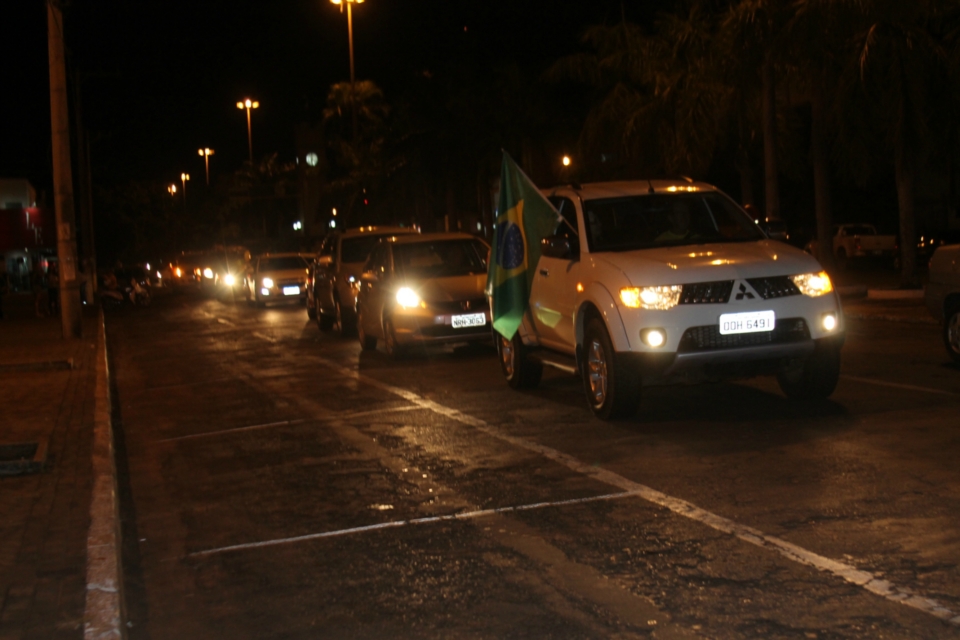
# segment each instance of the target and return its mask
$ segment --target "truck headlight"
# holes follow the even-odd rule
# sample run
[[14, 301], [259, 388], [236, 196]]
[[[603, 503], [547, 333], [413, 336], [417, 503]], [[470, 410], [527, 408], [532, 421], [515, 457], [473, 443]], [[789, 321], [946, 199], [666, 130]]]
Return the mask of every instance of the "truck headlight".
[[403, 308], [413, 308], [419, 306], [421, 302], [420, 296], [411, 289], [407, 287], [403, 287], [397, 291], [396, 298], [398, 304]]
[[802, 294], [812, 297], [818, 297], [824, 295], [833, 291], [832, 283], [828, 275], [824, 270], [818, 273], [813, 273], [790, 276], [791, 281], [795, 284]]
[[263, 287], [268, 288], [273, 288], [274, 284], [274, 282], [272, 279], [268, 277], [264, 277], [262, 280]]
[[235, 277], [229, 273], [224, 276], [223, 281], [226, 286], [231, 287], [235, 285], [236, 281]]
[[678, 285], [668, 286], [634, 287], [621, 288], [620, 293], [620, 298], [623, 304], [630, 308], [637, 308], [661, 310], [671, 309], [679, 303], [682, 286]]

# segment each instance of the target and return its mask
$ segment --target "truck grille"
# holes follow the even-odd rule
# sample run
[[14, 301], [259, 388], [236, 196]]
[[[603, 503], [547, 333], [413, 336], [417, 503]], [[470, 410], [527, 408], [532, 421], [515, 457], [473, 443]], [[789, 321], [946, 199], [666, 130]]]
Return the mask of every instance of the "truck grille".
[[707, 304], [728, 303], [734, 284], [733, 280], [687, 284], [683, 285], [681, 294], [679, 304]]
[[687, 353], [786, 343], [801, 342], [810, 338], [808, 327], [803, 318], [777, 319], [774, 331], [741, 334], [721, 335], [719, 329], [719, 325], [693, 327], [686, 330], [679, 343], [678, 353]]
[[765, 300], [785, 297], [797, 295], [801, 293], [797, 287], [788, 276], [780, 276], [778, 277], [771, 277], [748, 279], [746, 280], [756, 292]]

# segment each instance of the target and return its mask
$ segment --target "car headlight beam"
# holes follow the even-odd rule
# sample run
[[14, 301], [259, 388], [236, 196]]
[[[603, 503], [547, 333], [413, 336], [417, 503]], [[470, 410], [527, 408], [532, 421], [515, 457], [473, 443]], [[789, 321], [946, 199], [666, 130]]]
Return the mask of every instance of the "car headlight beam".
[[274, 284], [274, 282], [272, 279], [268, 277], [264, 277], [262, 280], [263, 287], [268, 288], [273, 288]]
[[212, 279], [214, 277], [214, 273], [212, 269], [208, 267], [203, 270], [203, 276], [208, 279]]
[[227, 273], [223, 278], [223, 282], [226, 286], [230, 287], [235, 286], [236, 280], [234, 275]]
[[812, 273], [790, 276], [791, 281], [795, 284], [802, 294], [811, 297], [817, 297], [833, 292], [833, 287], [829, 275], [824, 271], [817, 273]]
[[402, 287], [397, 291], [396, 298], [398, 304], [403, 308], [414, 308], [420, 305], [421, 299], [417, 293], [408, 287]]
[[633, 287], [627, 287], [620, 290], [620, 300], [626, 307], [659, 310], [669, 310], [678, 304], [682, 290], [682, 285], [669, 285], [667, 286]]

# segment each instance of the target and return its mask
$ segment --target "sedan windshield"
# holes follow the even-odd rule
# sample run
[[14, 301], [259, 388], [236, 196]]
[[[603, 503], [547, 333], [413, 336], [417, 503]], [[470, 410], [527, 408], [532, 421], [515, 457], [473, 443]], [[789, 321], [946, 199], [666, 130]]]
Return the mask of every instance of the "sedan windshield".
[[393, 250], [395, 270], [405, 278], [432, 278], [482, 274], [486, 272], [486, 246], [476, 240], [443, 240], [432, 242], [420, 242], [413, 244], [395, 245]]
[[297, 256], [276, 256], [278, 257], [263, 258], [260, 260], [259, 269], [261, 272], [272, 271], [295, 270], [306, 269], [307, 265], [305, 260], [301, 257]]
[[368, 258], [373, 248], [379, 240], [385, 237], [389, 237], [394, 234], [388, 234], [386, 235], [364, 235], [359, 237], [347, 238], [343, 239], [341, 243], [341, 263], [364, 263]]
[[590, 251], [625, 251], [660, 247], [763, 240], [765, 236], [754, 221], [727, 198], [717, 193], [692, 193], [688, 194], [658, 194], [589, 200], [583, 203]]

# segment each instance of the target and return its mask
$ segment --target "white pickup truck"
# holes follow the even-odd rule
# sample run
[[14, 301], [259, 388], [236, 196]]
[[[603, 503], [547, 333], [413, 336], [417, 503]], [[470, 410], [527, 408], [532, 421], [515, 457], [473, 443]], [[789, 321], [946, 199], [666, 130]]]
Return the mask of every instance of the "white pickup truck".
[[720, 380], [774, 374], [786, 396], [800, 398], [822, 398], [831, 395], [838, 381], [844, 325], [839, 299], [817, 260], [802, 251], [767, 238], [758, 225], [726, 195], [708, 184], [659, 180], [565, 186], [543, 192], [568, 222], [558, 226], [557, 235], [545, 238], [531, 289], [529, 312], [512, 340], [496, 335], [501, 368], [510, 386], [518, 388], [538, 385], [544, 364], [581, 375], [590, 407], [602, 419], [630, 416], [637, 410], [642, 387], [661, 384]]
[[835, 225], [832, 243], [834, 254], [837, 260], [838, 267], [842, 268], [846, 266], [849, 259], [873, 257], [886, 258], [895, 258], [898, 250], [897, 237], [893, 235], [879, 235], [875, 227], [870, 224], [858, 223]]

